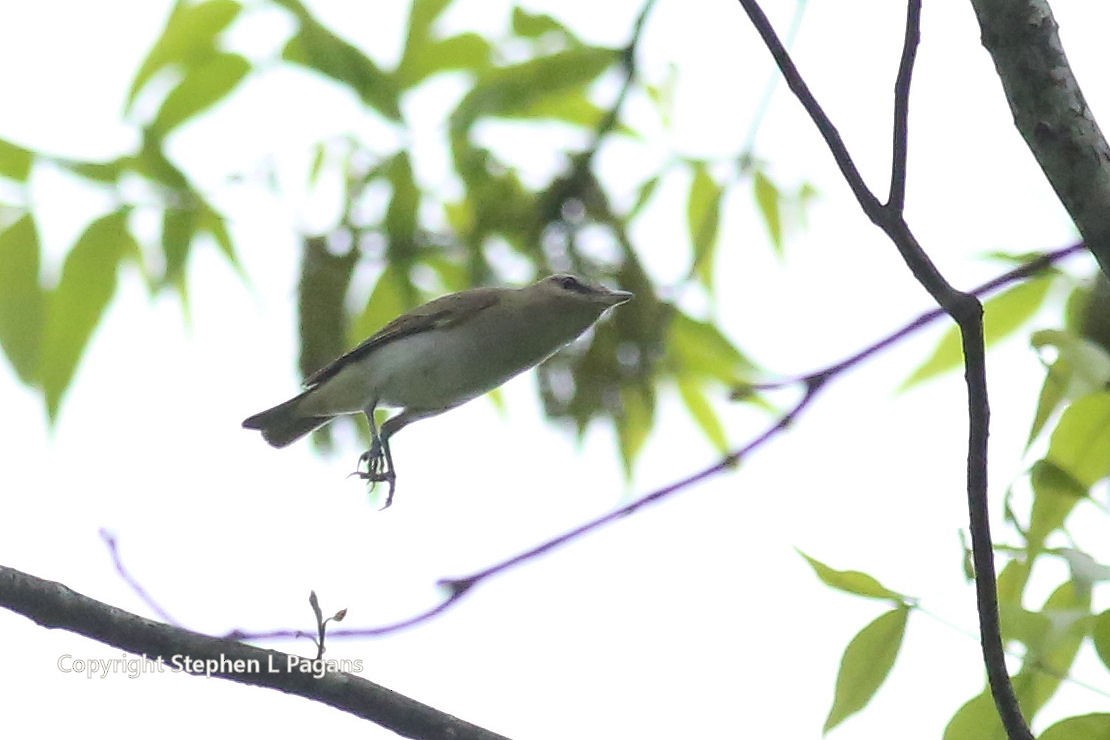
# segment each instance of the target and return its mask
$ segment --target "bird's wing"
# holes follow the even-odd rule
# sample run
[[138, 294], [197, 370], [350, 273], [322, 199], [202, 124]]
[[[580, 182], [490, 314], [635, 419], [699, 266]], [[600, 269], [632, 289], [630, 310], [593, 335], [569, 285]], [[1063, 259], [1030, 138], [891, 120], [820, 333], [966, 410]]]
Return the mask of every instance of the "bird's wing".
[[396, 318], [376, 333], [346, 353], [311, 374], [304, 382], [304, 387], [311, 389], [331, 378], [350, 363], [359, 361], [380, 346], [404, 337], [430, 330], [448, 327], [469, 319], [481, 311], [499, 302], [502, 291], [489, 288], [477, 288], [440, 297]]

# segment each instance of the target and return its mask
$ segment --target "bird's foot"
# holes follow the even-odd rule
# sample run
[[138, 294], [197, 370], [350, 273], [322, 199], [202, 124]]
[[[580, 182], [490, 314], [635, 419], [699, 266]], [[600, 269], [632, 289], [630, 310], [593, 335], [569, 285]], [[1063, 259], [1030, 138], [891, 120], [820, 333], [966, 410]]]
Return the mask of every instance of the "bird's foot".
[[[396, 475], [380, 445], [375, 442], [369, 449], [361, 454], [356, 465], [356, 470], [349, 475], [369, 482], [372, 491], [378, 482], [387, 482], [389, 487], [382, 511], [392, 504], [395, 488]], [[361, 469], [365, 462], [366, 470]]]

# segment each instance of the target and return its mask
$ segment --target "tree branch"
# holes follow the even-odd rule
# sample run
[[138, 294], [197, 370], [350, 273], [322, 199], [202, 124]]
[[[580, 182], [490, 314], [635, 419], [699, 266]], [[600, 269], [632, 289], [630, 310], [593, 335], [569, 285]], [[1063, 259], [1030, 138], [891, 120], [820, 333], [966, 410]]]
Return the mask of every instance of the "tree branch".
[[969, 438], [967, 457], [967, 491], [982, 647], [989, 684], [1002, 722], [1010, 737], [1025, 740], [1033, 737], [1023, 717], [1005, 663], [997, 604], [997, 592], [988, 512], [987, 455], [989, 417], [981, 304], [974, 295], [955, 290], [936, 268], [904, 220], [900, 178], [904, 178], [904, 128], [909, 84], [915, 55], [921, 0], [909, 0], [904, 48], [896, 88], [896, 113], [890, 201], [884, 206], [865, 185], [835, 126], [813, 96], [756, 0], [738, 0], [777, 63], [788, 84], [817, 127], [864, 213], [891, 238], [911, 273], [959, 327], [965, 358], [965, 375], [968, 392]]
[[18, 612], [44, 627], [68, 630], [148, 659], [152, 668], [161, 664], [163, 670], [173, 670], [221, 678], [241, 683], [275, 689], [329, 705], [373, 722], [408, 738], [469, 738], [475, 740], [495, 740], [503, 737], [351, 674], [328, 669], [318, 661], [197, 633], [174, 626], [154, 622], [72, 591], [64, 585], [0, 566], [0, 606]]
[[980, 24], [983, 45], [991, 55], [1014, 117], [1015, 124], [1104, 273], [1110, 277], [1110, 196], [1110, 150], [1071, 70], [1058, 34], [1058, 28], [1047, 0], [971, 0]]

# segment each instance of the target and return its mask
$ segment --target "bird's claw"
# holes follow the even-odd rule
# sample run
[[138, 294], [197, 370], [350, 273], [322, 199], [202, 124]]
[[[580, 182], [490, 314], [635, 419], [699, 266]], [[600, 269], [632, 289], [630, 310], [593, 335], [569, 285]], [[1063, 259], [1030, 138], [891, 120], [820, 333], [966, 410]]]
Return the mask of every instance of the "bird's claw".
[[[368, 450], [362, 453], [358, 459], [355, 471], [348, 475], [370, 482], [370, 491], [380, 482], [388, 482], [389, 488], [382, 510], [388, 508], [392, 503], [395, 487], [396, 476], [379, 444], [375, 442]], [[366, 470], [361, 469], [364, 462], [366, 466]]]

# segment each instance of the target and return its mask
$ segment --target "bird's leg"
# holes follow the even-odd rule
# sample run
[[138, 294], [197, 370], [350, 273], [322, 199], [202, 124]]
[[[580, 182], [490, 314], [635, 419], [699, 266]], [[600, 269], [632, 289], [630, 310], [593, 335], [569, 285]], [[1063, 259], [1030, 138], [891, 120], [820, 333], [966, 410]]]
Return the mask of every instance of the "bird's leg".
[[[354, 475], [371, 483], [371, 489], [377, 482], [386, 481], [390, 484], [383, 510], [391, 505], [395, 488], [395, 474], [387, 437], [379, 433], [374, 415], [374, 405], [364, 410], [370, 425], [371, 433], [371, 445], [369, 449], [360, 455]], [[368, 467], [364, 473], [360, 467], [364, 461]]]

